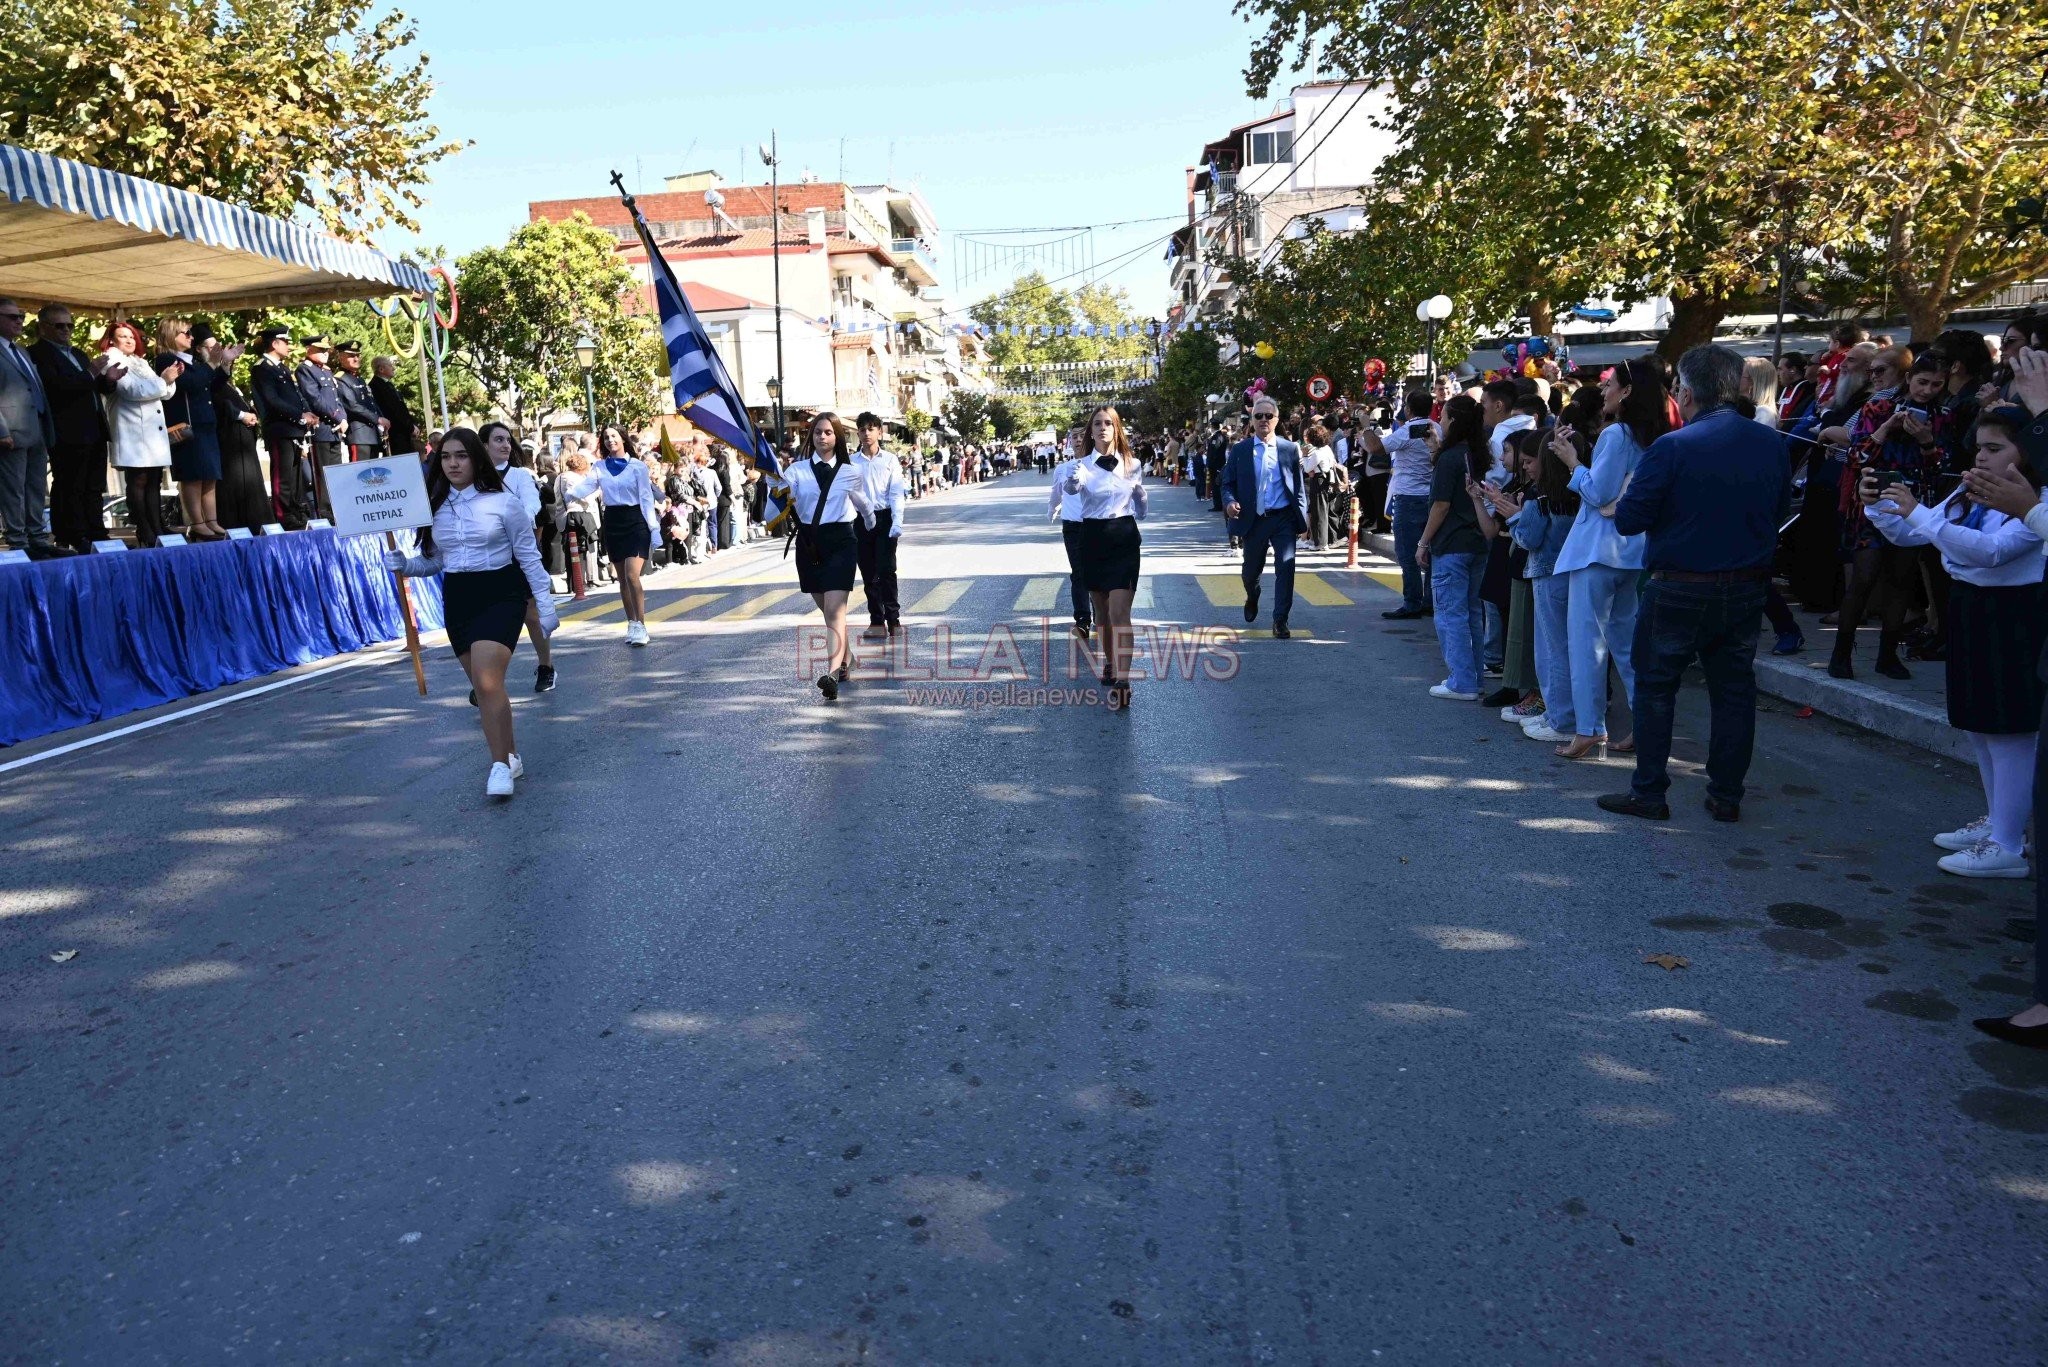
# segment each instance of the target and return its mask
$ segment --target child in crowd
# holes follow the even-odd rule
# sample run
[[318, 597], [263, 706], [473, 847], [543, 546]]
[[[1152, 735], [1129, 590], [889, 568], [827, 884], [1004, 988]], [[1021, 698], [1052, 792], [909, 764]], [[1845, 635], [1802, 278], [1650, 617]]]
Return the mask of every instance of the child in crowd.
[[1533, 493], [1512, 516], [1509, 526], [1511, 537], [1528, 552], [1527, 575], [1533, 597], [1536, 665], [1543, 710], [1518, 718], [1528, 739], [1555, 743], [1569, 742], [1574, 737], [1576, 724], [1569, 655], [1569, 579], [1555, 572], [1555, 563], [1580, 510], [1581, 498], [1570, 488], [1571, 470], [1551, 448], [1552, 440], [1570, 441], [1583, 463], [1591, 446], [1582, 435], [1568, 426], [1514, 434], [1510, 441], [1524, 451], [1533, 451]]
[[[2042, 686], [2037, 673], [2043, 635], [2042, 603], [2043, 543], [2024, 523], [1976, 503], [1961, 489], [1932, 507], [1919, 501], [1915, 487], [1872, 471], [1863, 476], [1859, 496], [1869, 523], [1895, 547], [1934, 546], [1954, 583], [1949, 600], [1949, 644], [1946, 659], [1949, 724], [1970, 734], [1988, 806], [1987, 815], [1933, 839], [1949, 853], [1937, 861], [1942, 870], [1965, 877], [2018, 879], [2029, 876], [2024, 852], [2025, 830], [2031, 809], [2037, 733], [2042, 712]], [[1997, 473], [2022, 467], [2021, 436], [2030, 421], [2024, 410], [2004, 406], [1982, 416], [1977, 427], [1976, 468]], [[2040, 472], [2028, 470], [2029, 483], [2040, 486]]]

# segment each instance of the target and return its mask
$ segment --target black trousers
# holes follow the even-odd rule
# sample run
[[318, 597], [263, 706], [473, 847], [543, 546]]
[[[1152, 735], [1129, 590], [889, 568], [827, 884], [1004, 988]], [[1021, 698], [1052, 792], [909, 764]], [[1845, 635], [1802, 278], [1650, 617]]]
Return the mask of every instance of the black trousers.
[[49, 509], [53, 540], [74, 550], [87, 551], [93, 541], [109, 538], [103, 512], [107, 467], [107, 450], [104, 443], [57, 443], [50, 448], [51, 487]]
[[[314, 460], [320, 469], [345, 463], [346, 449], [342, 443], [315, 440], [312, 444]], [[313, 474], [315, 496], [321, 517], [331, 517], [331, 508], [327, 494], [325, 476], [318, 469]]]
[[161, 497], [164, 471], [161, 467], [130, 468], [124, 471], [124, 486], [130, 521], [135, 533], [135, 543], [138, 548], [156, 547], [162, 534]]
[[1080, 567], [1079, 544], [1082, 523], [1063, 520], [1061, 524], [1064, 543], [1070, 569], [1070, 592], [1075, 622], [1082, 627], [1092, 627], [1092, 608], [1087, 585]]
[[1632, 790], [1641, 800], [1663, 802], [1669, 787], [1667, 767], [1674, 725], [1675, 704], [1684, 670], [1697, 658], [1705, 676], [1710, 708], [1710, 737], [1706, 764], [1708, 796], [1737, 805], [1744, 795], [1744, 780], [1752, 758], [1756, 721], [1755, 653], [1767, 591], [1766, 581], [1694, 582], [1654, 579], [1642, 590], [1633, 645], [1637, 758]]
[[298, 442], [282, 432], [266, 432], [264, 439], [269, 460], [273, 513], [278, 524], [290, 530], [303, 527], [311, 515], [310, 491], [307, 487], [307, 471], [300, 454]]
[[893, 526], [893, 512], [884, 508], [877, 513], [875, 526], [871, 531], [861, 524], [855, 523], [857, 561], [862, 585], [866, 592], [871, 625], [893, 624], [899, 621], [900, 611], [898, 592], [896, 541], [890, 534]]

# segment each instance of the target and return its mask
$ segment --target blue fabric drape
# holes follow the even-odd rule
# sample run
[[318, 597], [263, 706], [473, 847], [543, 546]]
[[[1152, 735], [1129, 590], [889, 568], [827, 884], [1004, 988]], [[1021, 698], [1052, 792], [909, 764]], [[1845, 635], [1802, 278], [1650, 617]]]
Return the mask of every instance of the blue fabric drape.
[[[7, 653], [0, 675], [0, 745], [8, 745], [401, 637], [404, 627], [392, 579], [381, 567], [382, 541], [318, 530], [235, 541], [0, 566], [0, 639]], [[417, 620], [423, 633], [442, 626], [440, 581], [410, 580]]]

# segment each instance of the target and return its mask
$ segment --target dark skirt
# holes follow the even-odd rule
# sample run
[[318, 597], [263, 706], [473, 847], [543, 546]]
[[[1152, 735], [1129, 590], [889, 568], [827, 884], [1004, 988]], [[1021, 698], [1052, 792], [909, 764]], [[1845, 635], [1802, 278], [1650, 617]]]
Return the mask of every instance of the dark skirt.
[[222, 471], [222, 454], [215, 427], [194, 424], [187, 439], [171, 446], [173, 477], [179, 481], [219, 481]]
[[1081, 576], [1089, 592], [1135, 591], [1140, 573], [1141, 536], [1135, 517], [1126, 516], [1112, 519], [1089, 519], [1081, 522], [1077, 552]]
[[800, 524], [793, 552], [796, 563], [800, 590], [808, 595], [836, 591], [851, 593], [859, 559], [853, 524], [849, 522], [823, 523], [814, 528], [807, 524]]
[[1946, 685], [1949, 724], [1957, 729], [1991, 735], [2016, 735], [2036, 732], [2041, 723], [2044, 690], [2038, 671], [2044, 632], [2041, 584], [1983, 587], [1956, 581], [1950, 589], [1947, 620]]
[[448, 573], [443, 576], [444, 619], [451, 648], [458, 657], [466, 654], [477, 641], [494, 641], [510, 649], [515, 647], [524, 624], [531, 589], [517, 563], [494, 570], [468, 573]]
[[651, 533], [642, 510], [638, 505], [606, 507], [603, 511], [603, 536], [606, 556], [615, 566], [628, 558], [648, 559], [651, 547]]
[[217, 431], [222, 458], [220, 484], [216, 492], [216, 505], [219, 522], [226, 527], [245, 527], [255, 531], [273, 518], [272, 498], [258, 454], [258, 441], [255, 428], [236, 422]]

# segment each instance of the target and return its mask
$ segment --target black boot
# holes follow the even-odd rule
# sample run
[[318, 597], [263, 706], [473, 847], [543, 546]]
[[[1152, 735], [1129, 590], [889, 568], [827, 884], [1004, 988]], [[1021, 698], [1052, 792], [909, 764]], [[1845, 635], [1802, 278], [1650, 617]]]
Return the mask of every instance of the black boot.
[[1881, 633], [1875, 669], [1880, 675], [1897, 680], [1910, 680], [1911, 674], [1898, 657], [1896, 640], [1889, 633]]

